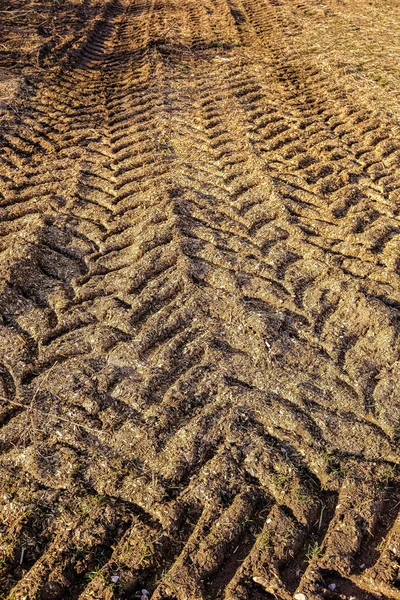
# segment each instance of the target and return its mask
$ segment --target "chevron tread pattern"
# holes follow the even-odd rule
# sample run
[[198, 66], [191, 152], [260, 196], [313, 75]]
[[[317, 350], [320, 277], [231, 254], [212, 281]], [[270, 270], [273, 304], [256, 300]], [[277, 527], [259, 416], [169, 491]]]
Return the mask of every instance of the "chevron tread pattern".
[[0, 596], [8, 600], [111, 599], [150, 598], [156, 600], [267, 599], [288, 600], [301, 593], [308, 599], [400, 599], [399, 440], [400, 312], [400, 141], [389, 119], [359, 103], [353, 93], [297, 54], [295, 37], [302, 34], [296, 13], [320, 14], [318, 1], [244, 0], [107, 0], [72, 34], [42, 58], [50, 73], [34, 83], [21, 111], [8, 114], [1, 138], [0, 191], [0, 472]]

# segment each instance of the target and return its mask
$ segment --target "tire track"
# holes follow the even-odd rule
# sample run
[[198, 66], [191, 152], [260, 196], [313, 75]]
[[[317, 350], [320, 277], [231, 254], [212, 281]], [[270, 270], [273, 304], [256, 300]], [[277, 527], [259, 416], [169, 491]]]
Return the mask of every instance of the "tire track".
[[[3, 249], [4, 266], [2, 328], [5, 342], [0, 377], [4, 382], [0, 464], [4, 477], [2, 585], [8, 598], [124, 598], [148, 588], [153, 598], [292, 598], [296, 592], [310, 598], [369, 598], [374, 593], [397, 599], [397, 544], [398, 410], [396, 373], [399, 357], [397, 317], [398, 277], [395, 254], [398, 218], [395, 208], [397, 144], [388, 140], [389, 124], [367, 115], [312, 66], [302, 65], [283, 32], [301, 33], [282, 3], [242, 1], [179, 2], [110, 1], [83, 44], [66, 56], [65, 68], [39, 87], [23, 120], [5, 139]], [[37, 122], [35, 135], [26, 132], [32, 120]]]

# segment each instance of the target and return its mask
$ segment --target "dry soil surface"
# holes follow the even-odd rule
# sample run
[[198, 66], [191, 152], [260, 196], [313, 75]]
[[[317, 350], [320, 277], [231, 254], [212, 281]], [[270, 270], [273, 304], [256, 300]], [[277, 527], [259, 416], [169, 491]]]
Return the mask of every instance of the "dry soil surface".
[[11, 600], [102, 599], [185, 600], [400, 599], [399, 443], [400, 439], [400, 106], [400, 0], [131, 0], [0, 0], [0, 164], [0, 597]]

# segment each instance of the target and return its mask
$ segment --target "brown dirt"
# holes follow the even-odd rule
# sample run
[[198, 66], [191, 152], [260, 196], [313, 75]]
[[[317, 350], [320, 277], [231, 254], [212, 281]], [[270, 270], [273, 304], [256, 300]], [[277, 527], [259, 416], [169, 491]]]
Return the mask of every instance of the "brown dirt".
[[94, 599], [214, 600], [310, 599], [400, 599], [399, 443], [400, 439], [400, 147], [398, 94], [400, 86], [400, 4], [398, 0], [191, 0], [61, 0], [40, 2], [1, 0], [0, 113], [1, 122], [0, 195], [0, 449], [0, 597], [17, 600]]

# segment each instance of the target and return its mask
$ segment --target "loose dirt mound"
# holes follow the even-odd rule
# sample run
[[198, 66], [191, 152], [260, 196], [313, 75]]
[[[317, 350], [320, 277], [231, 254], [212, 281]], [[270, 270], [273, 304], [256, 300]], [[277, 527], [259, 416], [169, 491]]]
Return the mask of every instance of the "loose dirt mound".
[[[2, 2], [0, 17], [6, 25], [0, 62], [7, 91], [2, 102], [1, 190], [0, 453], [0, 589], [5, 599], [239, 599], [400, 599], [399, 437], [400, 195], [400, 152], [395, 95], [400, 79], [393, 56], [398, 50], [399, 4], [340, 0], [217, 0], [129, 0], [58, 2]], [[385, 50], [369, 54], [372, 43], [380, 43], [391, 26]], [[332, 57], [335, 38], [346, 40], [341, 56]], [[375, 76], [383, 61], [390, 75], [380, 82]], [[354, 55], [363, 67], [362, 81], [354, 64]]]

